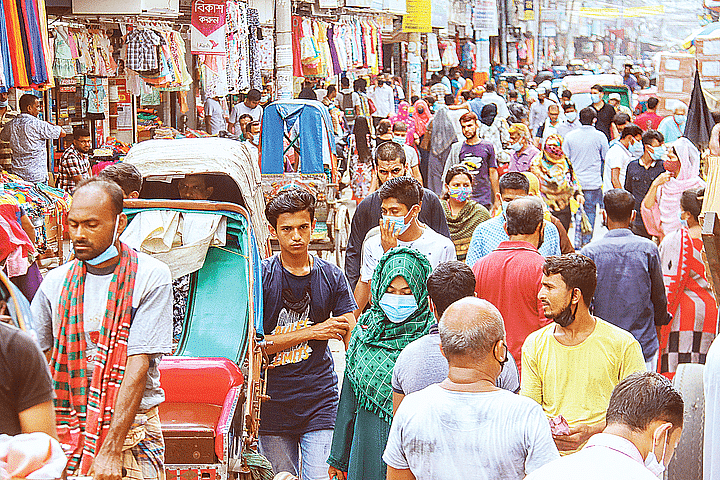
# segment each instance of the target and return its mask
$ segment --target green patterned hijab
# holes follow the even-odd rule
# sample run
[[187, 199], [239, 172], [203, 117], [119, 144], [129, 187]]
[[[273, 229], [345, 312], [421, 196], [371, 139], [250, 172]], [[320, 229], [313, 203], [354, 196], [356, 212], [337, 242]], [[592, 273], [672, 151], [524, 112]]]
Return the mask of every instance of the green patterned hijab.
[[[426, 282], [432, 270], [429, 262], [425, 256], [416, 250], [405, 247], [395, 247], [384, 254], [374, 271], [371, 283], [372, 293], [372, 305], [369, 311], [362, 315], [353, 331], [346, 357], [346, 375], [352, 385], [359, 406], [375, 414], [388, 423], [392, 422], [392, 395], [391, 378], [396, 359], [406, 345], [428, 333], [435, 320], [429, 306]], [[407, 281], [419, 308], [406, 320], [398, 325], [389, 321], [379, 304], [381, 298], [393, 280], [400, 275]]]

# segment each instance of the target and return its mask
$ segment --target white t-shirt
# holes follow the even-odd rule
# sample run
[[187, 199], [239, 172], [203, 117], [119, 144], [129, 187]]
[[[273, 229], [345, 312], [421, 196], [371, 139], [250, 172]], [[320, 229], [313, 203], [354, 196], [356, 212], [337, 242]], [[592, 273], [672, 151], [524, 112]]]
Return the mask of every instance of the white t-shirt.
[[[398, 240], [398, 246], [404, 246], [416, 249], [427, 257], [433, 269], [440, 264], [448, 261], [457, 260], [456, 253], [454, 245], [450, 239], [433, 231], [430, 227], [425, 226], [421, 226], [423, 232], [420, 237], [413, 241], [407, 242]], [[363, 245], [361, 273], [361, 281], [368, 282], [371, 280], [374, 270], [384, 253], [379, 232], [379, 227], [375, 227], [369, 231]]]
[[611, 170], [614, 168], [620, 168], [620, 173], [619, 179], [621, 188], [623, 188], [625, 181], [627, 165], [632, 161], [632, 154], [619, 142], [609, 148], [609, 149], [606, 155], [603, 177], [603, 191], [606, 192], [614, 188], [611, 179]]
[[468, 478], [479, 480], [521, 480], [527, 474], [559, 458], [558, 451], [552, 438], [548, 421], [540, 406], [535, 402], [504, 390], [489, 392], [458, 392], [446, 390], [437, 383], [405, 397], [394, 417], [383, 457], [385, 464], [396, 469], [410, 469], [417, 480], [454, 480]]
[[406, 167], [411, 168], [419, 165], [419, 160], [417, 152], [414, 147], [406, 144], [402, 144], [406, 159]]
[[[138, 256], [138, 266], [132, 298], [132, 322], [128, 339], [127, 355], [147, 354], [152, 356], [145, 390], [140, 408], [146, 410], [161, 403], [164, 399], [164, 394], [160, 386], [160, 377], [158, 367], [160, 355], [172, 353], [173, 301], [171, 273], [166, 264], [144, 253], [136, 252]], [[38, 342], [43, 352], [54, 347], [54, 339], [59, 333], [59, 311], [60, 297], [65, 278], [73, 262], [68, 262], [48, 272], [40, 286], [31, 304], [35, 328], [38, 336]], [[88, 359], [93, 357], [97, 349], [93, 340], [100, 328], [106, 309], [108, 292], [112, 279], [113, 266], [106, 269], [98, 269], [88, 266], [88, 271], [85, 281], [83, 308], [83, 320], [87, 347], [86, 354]], [[89, 374], [93, 363], [88, 362]]]
[[465, 141], [466, 139], [462, 132], [462, 127], [460, 123], [460, 118], [465, 114], [470, 111], [469, 105], [468, 107], [466, 103], [466, 108], [460, 109], [448, 109], [447, 113], [449, 118], [451, 122], [459, 142]]
[[233, 124], [237, 124], [240, 118], [244, 114], [248, 114], [252, 117], [253, 121], [260, 121], [262, 117], [263, 112], [263, 108], [259, 105], [252, 109], [246, 106], [244, 101], [233, 106], [230, 116], [229, 121]]
[[392, 88], [388, 85], [384, 85], [381, 87], [377, 87], [374, 89], [371, 97], [374, 103], [376, 110], [373, 114], [374, 117], [386, 118], [388, 116], [394, 113], [395, 109], [394, 102], [394, 94]]
[[643, 459], [636, 446], [624, 438], [610, 434], [600, 433], [591, 437], [586, 446], [577, 453], [567, 455], [540, 468], [528, 476], [526, 480], [550, 480], [563, 479], [604, 480], [608, 479], [617, 480], [658, 480], [644, 465]]

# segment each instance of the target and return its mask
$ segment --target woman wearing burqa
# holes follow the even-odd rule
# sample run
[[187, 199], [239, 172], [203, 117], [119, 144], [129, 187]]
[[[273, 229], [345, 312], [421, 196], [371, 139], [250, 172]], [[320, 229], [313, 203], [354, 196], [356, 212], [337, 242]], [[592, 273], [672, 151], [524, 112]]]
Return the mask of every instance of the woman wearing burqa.
[[684, 191], [694, 188], [704, 188], [707, 184], [699, 177], [700, 159], [700, 153], [693, 143], [685, 137], [681, 137], [670, 145], [664, 161], [665, 172], [659, 175], [652, 184], [641, 205], [642, 217], [648, 233], [661, 239], [681, 228], [680, 214], [681, 210], [680, 200]]
[[483, 105], [481, 112], [478, 134], [479, 138], [483, 141], [489, 142], [493, 145], [497, 163], [509, 163], [510, 159], [510, 155], [504, 151], [504, 147], [509, 141], [509, 129], [506, 121], [497, 116], [497, 108], [495, 104]]
[[442, 193], [444, 181], [444, 173], [446, 161], [453, 143], [457, 142], [457, 135], [450, 118], [448, 114], [448, 107], [442, 106], [435, 114], [433, 118], [428, 167], [428, 174], [426, 180], [426, 186], [440, 197]]

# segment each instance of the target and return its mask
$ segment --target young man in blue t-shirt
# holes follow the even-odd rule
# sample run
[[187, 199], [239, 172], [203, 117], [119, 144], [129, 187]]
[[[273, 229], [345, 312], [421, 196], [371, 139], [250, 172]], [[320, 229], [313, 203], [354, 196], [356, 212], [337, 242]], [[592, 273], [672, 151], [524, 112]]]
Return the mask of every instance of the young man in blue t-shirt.
[[[261, 405], [260, 450], [270, 461], [275, 472], [287, 471], [295, 475], [301, 474], [303, 480], [328, 479], [327, 464], [338, 405], [337, 379], [328, 343], [329, 339], [343, 340], [347, 347], [355, 320], [353, 315], [356, 305], [344, 273], [336, 266], [309, 254], [308, 248], [314, 226], [315, 197], [306, 190], [295, 188], [282, 192], [267, 205], [265, 213], [270, 225], [270, 231], [280, 244], [280, 253], [262, 261], [262, 273], [265, 337], [272, 368], [267, 371], [267, 394], [271, 397]], [[298, 463], [302, 451], [302, 466]]]

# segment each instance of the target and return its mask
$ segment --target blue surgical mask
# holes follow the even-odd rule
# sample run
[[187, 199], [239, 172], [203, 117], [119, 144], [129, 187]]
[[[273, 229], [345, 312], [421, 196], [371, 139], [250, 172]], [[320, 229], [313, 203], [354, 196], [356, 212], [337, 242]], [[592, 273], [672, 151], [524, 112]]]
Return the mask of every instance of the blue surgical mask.
[[513, 151], [518, 152], [521, 150], [523, 145], [519, 142], [515, 142], [517, 143], [510, 144], [509, 146]]
[[600, 94], [592, 94], [590, 95], [591, 99], [591, 101], [594, 105], [594, 103], [598, 103], [601, 99], [602, 98]]
[[387, 317], [390, 322], [398, 324], [403, 322], [409, 318], [418, 308], [414, 295], [402, 295], [387, 293], [385, 293], [380, 300], [379, 305]]
[[644, 147], [642, 143], [643, 142], [635, 141], [631, 146], [629, 150], [633, 158], [638, 158], [643, 155], [644, 151]]
[[675, 122], [680, 125], [686, 122], [686, 116], [684, 115], [674, 115]]
[[85, 261], [88, 264], [92, 266], [96, 266], [114, 258], [119, 255], [119, 253], [115, 245], [117, 232], [119, 224], [119, 217], [117, 215], [111, 245], [102, 253], [96, 257]]
[[383, 215], [382, 218], [384, 222], [390, 222], [393, 227], [393, 232], [398, 235], [402, 235], [410, 226], [411, 222], [406, 223], [406, 217], [412, 213], [410, 212], [405, 216], [399, 216], [399, 217], [387, 215]]
[[564, 114], [568, 122], [571, 123], [575, 122], [577, 118], [577, 112], [569, 112]]
[[401, 145], [404, 145], [406, 142], [406, 137], [404, 136], [393, 136], [393, 141]]
[[681, 225], [685, 228], [689, 228], [689, 226], [686, 220], [682, 218], [682, 212], [683, 211], [679, 212], [679, 217]]
[[9, 101], [7, 99], [3, 101], [1, 99], [0, 102], [0, 108], [7, 108], [9, 104]]
[[662, 159], [665, 155], [667, 153], [666, 151], [666, 147], [663, 145], [657, 147], [653, 147], [653, 151], [650, 155], [653, 160], [658, 161]]

